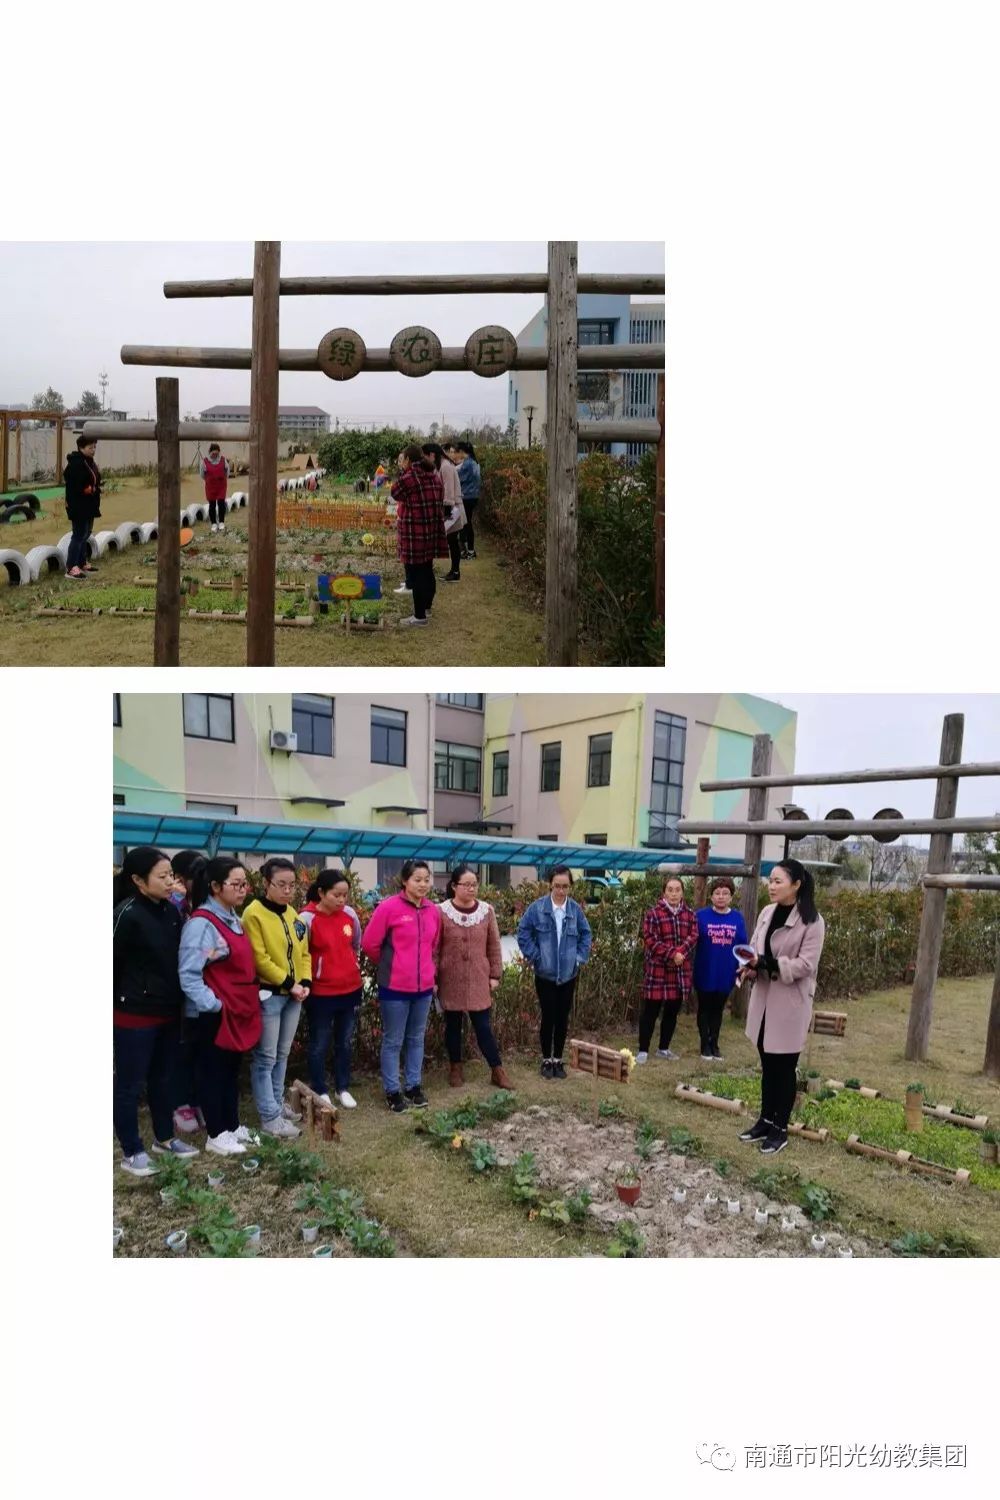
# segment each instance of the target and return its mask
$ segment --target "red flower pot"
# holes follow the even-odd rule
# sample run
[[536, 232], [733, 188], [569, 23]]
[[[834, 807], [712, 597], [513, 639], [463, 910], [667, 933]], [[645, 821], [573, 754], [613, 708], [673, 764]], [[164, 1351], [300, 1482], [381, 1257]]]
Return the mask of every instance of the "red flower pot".
[[641, 1187], [641, 1183], [624, 1184], [626, 1183], [615, 1183], [616, 1191], [619, 1198], [622, 1202], [629, 1206], [634, 1206], [640, 1195]]

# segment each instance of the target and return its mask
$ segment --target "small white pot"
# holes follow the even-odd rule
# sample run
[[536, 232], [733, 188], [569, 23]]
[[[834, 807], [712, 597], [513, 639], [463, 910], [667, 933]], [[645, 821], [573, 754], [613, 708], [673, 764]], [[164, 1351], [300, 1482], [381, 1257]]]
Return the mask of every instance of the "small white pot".
[[117, 1250], [123, 1239], [124, 1235], [124, 1231], [123, 1227], [117, 1226], [113, 1226], [113, 1248]]
[[174, 1254], [181, 1255], [186, 1254], [187, 1250], [188, 1235], [186, 1230], [177, 1230], [167, 1234], [165, 1242], [169, 1250]]
[[718, 1208], [719, 1199], [717, 1195], [707, 1192], [702, 1203], [707, 1214], [714, 1214]]
[[161, 1201], [165, 1206], [176, 1202], [178, 1194], [176, 1188], [170, 1187], [160, 1189], [159, 1194]]
[[319, 1244], [312, 1252], [313, 1258], [328, 1258], [332, 1257], [332, 1246], [325, 1244]]
[[686, 1188], [682, 1187], [678, 1187], [673, 1190], [673, 1201], [679, 1204], [683, 1204], [686, 1200], [687, 1194]]
[[257, 1172], [259, 1165], [259, 1159], [252, 1157], [248, 1157], [242, 1164], [242, 1170], [246, 1173], [251, 1175]]
[[314, 1224], [306, 1224], [302, 1226], [302, 1236], [304, 1243], [311, 1244], [316, 1242], [318, 1235], [318, 1225]]
[[814, 1234], [810, 1240], [810, 1244], [813, 1251], [817, 1253], [824, 1253], [827, 1243], [825, 1236]]
[[840, 1246], [837, 1251], [838, 1258], [853, 1258], [853, 1249], [849, 1246]]
[[765, 1229], [768, 1225], [769, 1217], [766, 1210], [756, 1209], [754, 1215], [754, 1222], [755, 1226], [761, 1229]]
[[794, 1221], [783, 1217], [781, 1221], [781, 1231], [785, 1233], [791, 1233], [795, 1231], [796, 1227]]
[[738, 1215], [740, 1212], [740, 1201], [736, 1199], [731, 1200], [727, 1198], [727, 1212], [731, 1215]]
[[209, 1173], [207, 1178], [209, 1187], [213, 1189], [218, 1189], [224, 1184], [224, 1174], [220, 1173], [215, 1174]]
[[261, 1229], [259, 1225], [248, 1225], [243, 1227], [243, 1233], [247, 1244], [256, 1250], [259, 1249], [261, 1241]]

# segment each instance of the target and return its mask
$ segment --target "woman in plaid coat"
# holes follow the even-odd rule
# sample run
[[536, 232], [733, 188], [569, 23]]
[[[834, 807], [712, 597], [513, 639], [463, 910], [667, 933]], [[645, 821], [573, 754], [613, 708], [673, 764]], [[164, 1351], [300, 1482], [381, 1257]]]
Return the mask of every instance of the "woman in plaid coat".
[[658, 1011], [660, 1016], [660, 1044], [657, 1055], [673, 1061], [678, 1056], [670, 1047], [680, 1009], [692, 990], [695, 949], [698, 941], [697, 914], [685, 903], [682, 883], [677, 877], [666, 880], [662, 898], [644, 914], [642, 930], [644, 959], [643, 1007], [640, 1018], [637, 1062], [644, 1063], [647, 1059]]
[[420, 446], [415, 444], [407, 447], [399, 456], [401, 475], [391, 486], [391, 494], [397, 505], [397, 545], [413, 595], [413, 615], [400, 621], [401, 627], [426, 626], [436, 590], [433, 562], [436, 557], [447, 557], [449, 553], [445, 532], [443, 483], [432, 458], [425, 454]]

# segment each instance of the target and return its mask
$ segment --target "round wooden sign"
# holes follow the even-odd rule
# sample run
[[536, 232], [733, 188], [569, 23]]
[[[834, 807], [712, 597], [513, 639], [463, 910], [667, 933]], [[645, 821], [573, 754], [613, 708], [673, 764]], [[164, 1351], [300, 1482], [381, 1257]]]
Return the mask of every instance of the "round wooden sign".
[[355, 330], [341, 327], [333, 329], [324, 335], [318, 346], [318, 357], [321, 369], [330, 378], [336, 380], [348, 380], [359, 374], [364, 365], [366, 354], [366, 346], [362, 338]]
[[499, 376], [511, 368], [517, 353], [517, 345], [514, 336], [506, 329], [498, 325], [487, 325], [474, 331], [467, 340], [465, 347], [465, 360], [470, 371], [487, 378]]
[[390, 361], [394, 369], [410, 377], [423, 376], [440, 367], [442, 360], [442, 345], [432, 330], [418, 325], [403, 328], [393, 339], [390, 348]]
[[357, 598], [361, 596], [364, 590], [364, 584], [362, 579], [355, 575], [345, 574], [336, 576], [331, 580], [330, 589], [334, 596], [341, 598]]

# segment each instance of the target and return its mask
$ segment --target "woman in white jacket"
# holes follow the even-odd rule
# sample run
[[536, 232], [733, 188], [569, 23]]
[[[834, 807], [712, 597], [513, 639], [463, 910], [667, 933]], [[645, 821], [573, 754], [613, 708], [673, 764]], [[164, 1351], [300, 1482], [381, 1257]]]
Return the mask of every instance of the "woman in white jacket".
[[435, 443], [422, 444], [422, 452], [433, 458], [444, 487], [445, 511], [445, 530], [449, 548], [451, 566], [444, 581], [459, 581], [461, 550], [459, 538], [468, 521], [462, 498], [458, 469], [447, 456], [441, 446]]

